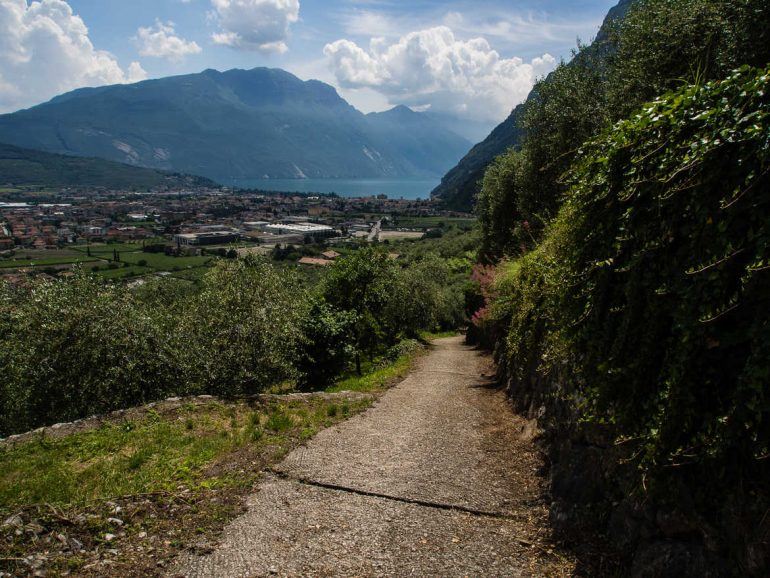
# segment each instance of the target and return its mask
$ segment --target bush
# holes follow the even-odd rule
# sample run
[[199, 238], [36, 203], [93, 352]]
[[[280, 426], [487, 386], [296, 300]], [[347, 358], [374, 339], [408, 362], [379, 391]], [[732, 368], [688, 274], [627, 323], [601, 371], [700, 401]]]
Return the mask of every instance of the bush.
[[[456, 323], [461, 293], [448, 280], [463, 273], [462, 263], [445, 263], [436, 256], [423, 255], [404, 269], [378, 250], [366, 248], [336, 262], [311, 297], [290, 270], [279, 270], [261, 257], [220, 261], [207, 272], [199, 287], [174, 278], [154, 279], [134, 291], [79, 272], [72, 280], [35, 281], [30, 289], [13, 289], [0, 282], [0, 435], [143, 403], [174, 395], [205, 393], [229, 396], [256, 393], [279, 382], [299, 380], [302, 385], [328, 385], [362, 350], [374, 358], [405, 335]], [[452, 246], [466, 248], [455, 239]]]
[[347, 312], [355, 317], [353, 331], [357, 368], [360, 374], [360, 354], [367, 351], [371, 356], [381, 343], [390, 344], [395, 342], [398, 329], [386, 313], [393, 294], [392, 289], [394, 285], [397, 268], [384, 252], [374, 248], [363, 248], [346, 257], [336, 260], [326, 273], [321, 291], [326, 302], [338, 311]]
[[295, 278], [286, 273], [281, 273], [263, 259], [250, 256], [244, 259], [220, 262], [205, 275], [201, 291], [187, 305], [180, 321], [180, 329], [187, 339], [185, 372], [194, 388], [221, 395], [234, 395], [255, 393], [267, 386], [295, 376], [294, 362], [300, 335], [300, 318], [303, 295]]
[[204, 278], [202, 291], [192, 294], [188, 285], [169, 280], [151, 282], [136, 293], [79, 272], [72, 280], [36, 282], [31, 290], [13, 290], [4, 284], [0, 285], [0, 370], [3, 375], [0, 404], [0, 436], [43, 425], [136, 405], [174, 395], [201, 393], [232, 395], [257, 392], [267, 386], [295, 376], [295, 359], [299, 345], [299, 320], [304, 296], [291, 278], [281, 274], [264, 261], [249, 259], [219, 263]]
[[[616, 464], [633, 482], [624, 490], [682, 507], [688, 503], [723, 532], [762, 532], [745, 520], [759, 520], [768, 505], [770, 434], [770, 356], [770, 144], [770, 71], [742, 68], [724, 79], [665, 95], [583, 148], [569, 176], [570, 189], [564, 206], [536, 250], [519, 259], [507, 274], [499, 274], [490, 318], [509, 328], [498, 354], [515, 395], [526, 403], [548, 406], [555, 428], [603, 429], [623, 451], [624, 459]], [[756, 538], [744, 534], [726, 541], [736, 549]], [[570, 422], [562, 410], [570, 407]]]
[[107, 286], [79, 272], [72, 281], [37, 282], [30, 293], [12, 293], [6, 287], [4, 295], [3, 329], [0, 336], [0, 363], [5, 387], [0, 432], [6, 434], [57, 421], [64, 421], [149, 401], [181, 389], [174, 369], [177, 365], [175, 336], [166, 331], [162, 313], [144, 310], [131, 294], [119, 287]]
[[304, 316], [301, 325], [303, 343], [299, 354], [298, 365], [301, 385], [306, 388], [318, 388], [328, 385], [344, 371], [354, 352], [354, 329], [357, 315], [352, 311], [341, 311], [333, 309], [327, 302], [316, 299]]
[[760, 466], [770, 441], [770, 392], [764, 385], [770, 369], [767, 355], [760, 355], [770, 337], [770, 280], [764, 272], [770, 255], [770, 71], [743, 68], [725, 80], [687, 88], [660, 99], [585, 149], [572, 175], [573, 187], [561, 221], [565, 233], [557, 249], [567, 277], [580, 281], [564, 286], [564, 332], [572, 349], [580, 353], [582, 372], [599, 416], [610, 417], [625, 434], [643, 440], [640, 458], [645, 467], [661, 472], [661, 468], [701, 465], [714, 477], [735, 482]]

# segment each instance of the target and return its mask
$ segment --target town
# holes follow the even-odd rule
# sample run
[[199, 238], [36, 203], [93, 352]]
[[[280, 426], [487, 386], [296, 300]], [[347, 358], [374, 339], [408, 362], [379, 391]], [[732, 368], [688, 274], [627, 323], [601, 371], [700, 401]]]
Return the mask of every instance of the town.
[[[447, 223], [470, 224], [472, 215], [442, 210], [434, 201], [393, 199], [384, 195], [354, 198], [325, 195], [218, 189], [147, 191], [66, 190], [46, 192], [8, 188], [0, 191], [0, 276], [11, 283], [22, 282], [31, 275], [68, 276], [74, 267], [82, 267], [109, 279], [133, 279], [150, 274], [169, 274], [190, 280], [197, 278], [214, 258], [254, 253], [292, 259], [302, 265], [322, 266], [331, 262], [322, 255], [329, 246], [369, 242], [387, 242], [438, 234]], [[310, 247], [315, 249], [292, 252], [292, 247]]]

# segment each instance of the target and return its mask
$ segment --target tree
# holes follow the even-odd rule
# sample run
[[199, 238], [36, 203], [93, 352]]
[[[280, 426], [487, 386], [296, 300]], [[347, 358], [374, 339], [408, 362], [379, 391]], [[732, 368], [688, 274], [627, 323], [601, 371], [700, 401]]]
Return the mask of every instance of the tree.
[[349, 312], [355, 316], [356, 321], [353, 327], [356, 367], [357, 372], [361, 374], [361, 351], [367, 351], [371, 354], [385, 335], [384, 330], [387, 324], [385, 312], [392, 294], [395, 278], [395, 265], [384, 252], [375, 248], [368, 247], [359, 250], [350, 256], [337, 260], [330, 269], [324, 281], [323, 294], [325, 300], [339, 311]]
[[71, 420], [87, 415], [144, 403], [171, 393], [184, 393], [184, 384], [179, 382], [177, 357], [176, 332], [168, 330], [164, 311], [145, 309], [130, 292], [119, 286], [107, 285], [78, 270], [70, 281], [35, 281], [34, 291], [20, 291], [14, 294], [8, 310], [9, 324], [0, 339], [0, 368], [15, 410], [12, 414], [2, 416], [1, 430], [6, 433], [27, 429], [42, 424]]
[[511, 149], [504, 154], [496, 158], [485, 172], [483, 183], [476, 205], [476, 212], [480, 220], [482, 234], [479, 255], [482, 262], [492, 262], [513, 251], [514, 243], [514, 229], [521, 221], [517, 206], [517, 197], [520, 190], [525, 160], [521, 152]]
[[356, 321], [356, 314], [352, 311], [340, 311], [333, 308], [321, 298], [315, 298], [301, 321], [302, 342], [299, 353], [298, 364], [301, 386], [317, 388], [327, 385], [344, 370], [349, 358], [354, 352], [354, 332]]
[[220, 261], [203, 278], [202, 289], [186, 306], [179, 322], [179, 330], [186, 340], [184, 354], [186, 361], [184, 372], [192, 387], [214, 394], [233, 395], [258, 392], [269, 385], [295, 377], [295, 358], [301, 335], [299, 326], [304, 296], [295, 277], [290, 272], [280, 272], [264, 259], [250, 255], [243, 259]]

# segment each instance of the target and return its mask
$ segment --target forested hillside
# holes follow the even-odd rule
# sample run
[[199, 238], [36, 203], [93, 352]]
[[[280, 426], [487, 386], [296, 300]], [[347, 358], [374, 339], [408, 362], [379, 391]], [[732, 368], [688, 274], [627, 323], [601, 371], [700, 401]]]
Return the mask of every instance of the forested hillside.
[[[507, 119], [499, 125], [481, 142], [477, 144], [443, 177], [441, 182], [432, 193], [433, 197], [440, 199], [449, 208], [468, 211], [474, 207], [484, 173], [493, 160], [508, 149], [520, 147], [525, 133], [524, 116], [529, 106], [537, 100], [538, 90], [534, 89], [525, 102], [516, 106]], [[633, 0], [621, 0], [618, 4], [610, 10], [593, 43], [584, 49], [574, 63], [566, 66], [577, 65], [581, 59], [589, 57], [601, 59], [607, 52], [610, 37], [618, 22], [622, 20]]]
[[485, 173], [477, 209], [482, 225], [482, 247], [468, 304], [474, 322], [470, 336], [493, 348], [511, 397], [546, 428], [552, 462], [551, 481], [556, 503], [551, 514], [565, 530], [591, 526], [612, 537], [634, 575], [766, 575], [770, 564], [770, 491], [770, 398], [768, 348], [770, 344], [770, 93], [770, 5], [760, 0], [639, 0], [609, 38], [613, 48], [606, 58], [576, 58], [570, 66], [563, 65], [535, 88], [539, 97], [529, 103], [520, 125], [526, 134], [521, 148], [498, 157]]
[[0, 185], [50, 187], [108, 188], [113, 189], [144, 190], [160, 187], [174, 187], [217, 186], [214, 182], [206, 178], [137, 167], [101, 159], [51, 154], [0, 143]]

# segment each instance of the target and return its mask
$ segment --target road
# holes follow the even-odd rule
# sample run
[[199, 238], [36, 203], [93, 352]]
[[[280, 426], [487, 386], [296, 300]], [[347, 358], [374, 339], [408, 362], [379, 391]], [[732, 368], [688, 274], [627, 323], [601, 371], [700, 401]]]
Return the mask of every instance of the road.
[[257, 492], [250, 498], [247, 512], [227, 526], [219, 546], [208, 555], [184, 554], [169, 575], [199, 577], [278, 576], [518, 576], [569, 575], [575, 564], [550, 544], [540, 458], [532, 442], [533, 425], [512, 412], [503, 392], [491, 386], [489, 359], [457, 338], [439, 339], [404, 381], [386, 393], [373, 408], [317, 435], [305, 446], [291, 452], [277, 468], [266, 475]]
[[377, 241], [382, 227], [382, 221], [380, 220], [373, 225], [367, 238], [368, 242], [373, 242]]

